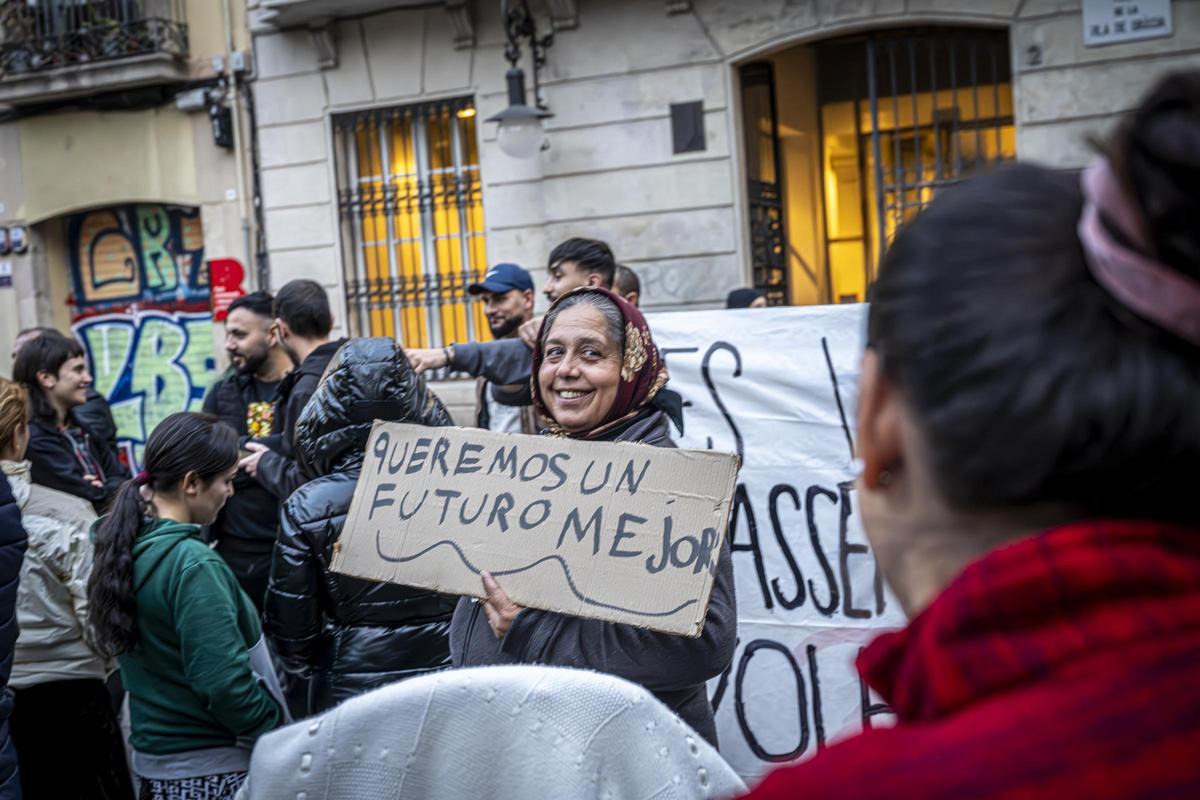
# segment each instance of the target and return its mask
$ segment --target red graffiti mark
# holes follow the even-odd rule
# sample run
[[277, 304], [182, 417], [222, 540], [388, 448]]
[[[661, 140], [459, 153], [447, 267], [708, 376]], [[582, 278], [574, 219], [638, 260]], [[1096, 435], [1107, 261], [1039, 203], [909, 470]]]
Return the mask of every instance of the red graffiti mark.
[[148, 301], [129, 303], [115, 303], [86, 307], [82, 310], [75, 304], [73, 296], [69, 296], [64, 303], [71, 311], [70, 315], [72, 323], [91, 318], [111, 314], [121, 314], [136, 315], [142, 312], [150, 311], [198, 313], [209, 313], [211, 309], [210, 303], [190, 301], [183, 302], [171, 301], [156, 302]]
[[243, 266], [238, 260], [230, 258], [209, 260], [209, 276], [211, 289], [213, 317], [214, 321], [224, 321], [228, 314], [228, 307], [236, 299], [246, 294], [243, 284], [245, 275]]

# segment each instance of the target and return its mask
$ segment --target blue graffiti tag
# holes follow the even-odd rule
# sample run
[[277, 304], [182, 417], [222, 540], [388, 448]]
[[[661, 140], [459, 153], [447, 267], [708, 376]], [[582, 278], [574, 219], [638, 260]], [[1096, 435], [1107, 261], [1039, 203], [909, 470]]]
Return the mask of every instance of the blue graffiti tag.
[[117, 427], [119, 443], [134, 466], [140, 465], [147, 436], [162, 419], [178, 411], [199, 409], [206, 389], [216, 376], [216, 368], [211, 314], [155, 311], [145, 311], [135, 314], [106, 314], [81, 320], [73, 326], [73, 331], [83, 344], [88, 356], [96, 390], [109, 401]]

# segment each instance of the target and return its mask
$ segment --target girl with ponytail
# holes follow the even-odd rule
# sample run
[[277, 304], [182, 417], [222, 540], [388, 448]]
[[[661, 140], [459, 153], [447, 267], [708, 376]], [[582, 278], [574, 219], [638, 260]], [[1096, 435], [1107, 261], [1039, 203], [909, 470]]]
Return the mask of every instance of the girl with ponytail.
[[119, 659], [122, 680], [129, 695], [132, 724], [131, 742], [143, 800], [183, 796], [214, 799], [232, 797], [245, 778], [253, 739], [286, 720], [255, 608], [224, 561], [200, 540], [201, 527], [212, 522], [231, 494], [238, 458], [237, 433], [211, 416], [185, 412], [168, 416], [151, 434], [144, 451], [144, 471], [121, 485], [109, 512], [97, 525], [95, 559], [88, 588], [94, 643], [100, 653]]

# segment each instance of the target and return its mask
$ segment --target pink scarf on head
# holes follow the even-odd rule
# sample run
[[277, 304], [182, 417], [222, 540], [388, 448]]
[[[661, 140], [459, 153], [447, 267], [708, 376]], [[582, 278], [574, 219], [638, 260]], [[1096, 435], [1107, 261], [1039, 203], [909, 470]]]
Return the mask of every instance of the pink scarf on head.
[[[1100, 158], [1084, 171], [1081, 180], [1085, 203], [1077, 229], [1091, 274], [1120, 303], [1151, 323], [1195, 345], [1200, 347], [1200, 284], [1156, 260], [1141, 214], [1113, 171], [1108, 159]], [[1136, 249], [1126, 246], [1110, 233], [1104, 223], [1114, 226]]]

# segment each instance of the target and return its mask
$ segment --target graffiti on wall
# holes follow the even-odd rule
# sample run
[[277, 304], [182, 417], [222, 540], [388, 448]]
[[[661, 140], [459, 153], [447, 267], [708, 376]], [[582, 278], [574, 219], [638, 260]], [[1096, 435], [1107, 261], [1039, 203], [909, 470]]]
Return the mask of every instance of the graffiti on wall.
[[147, 204], [102, 209], [71, 216], [67, 221], [67, 238], [75, 296], [75, 305], [80, 314], [122, 305], [193, 306], [188, 310], [203, 310], [209, 303], [208, 274], [204, 259], [203, 238], [198, 209]]
[[199, 409], [206, 388], [216, 376], [208, 274], [198, 209], [142, 204], [94, 210], [67, 218], [67, 241], [74, 292], [74, 331], [88, 354], [95, 388], [111, 405], [122, 451], [131, 465], [139, 465], [147, 436], [163, 418], [178, 411]]
[[73, 325], [74, 333], [83, 343], [91, 362], [94, 385], [97, 391], [109, 401], [118, 432], [120, 444], [131, 464], [141, 464], [141, 455], [148, 435], [163, 418], [178, 411], [199, 410], [206, 389], [216, 376], [213, 342], [212, 318], [210, 313], [140, 311], [133, 314], [105, 314], [82, 319]]

